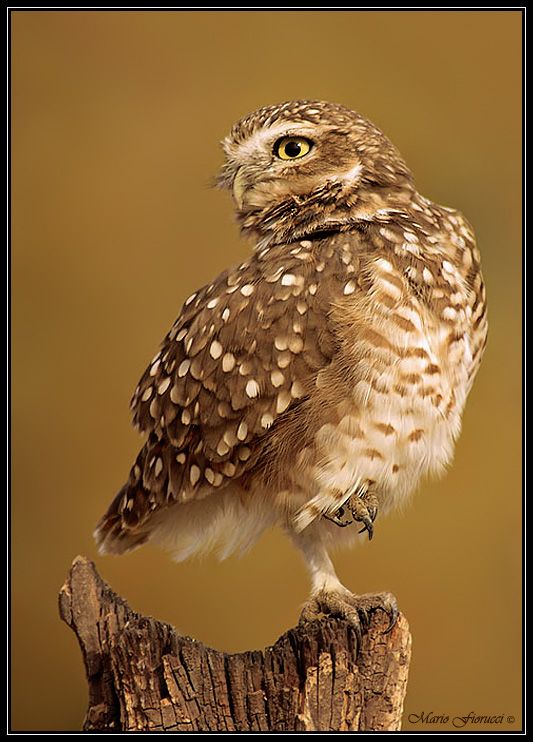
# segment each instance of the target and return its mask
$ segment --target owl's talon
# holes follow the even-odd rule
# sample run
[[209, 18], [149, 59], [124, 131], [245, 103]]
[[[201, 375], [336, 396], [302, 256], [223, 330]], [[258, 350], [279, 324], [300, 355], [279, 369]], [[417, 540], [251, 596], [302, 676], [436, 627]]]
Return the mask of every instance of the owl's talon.
[[361, 534], [367, 531], [368, 533], [368, 537], [369, 541], [372, 540], [374, 531], [373, 527], [372, 520], [366, 518], [364, 519], [361, 518], [357, 520], [360, 520], [364, 523], [364, 527], [357, 533]]
[[342, 505], [332, 516], [325, 514], [324, 515], [325, 518], [340, 527], [345, 527], [353, 524], [354, 520], [346, 520], [344, 521], [340, 520], [344, 517], [345, 509]]
[[388, 633], [394, 628], [399, 614], [395, 597], [390, 593], [375, 593], [360, 595], [355, 595], [346, 590], [344, 593], [321, 590], [311, 597], [309, 601], [305, 604], [300, 617], [300, 624], [319, 619], [324, 615], [343, 618], [354, 628], [359, 646], [362, 639], [362, 634], [367, 631], [370, 624], [371, 613], [379, 609], [386, 613], [388, 620], [388, 626], [382, 633]]
[[[339, 508], [333, 515], [325, 514], [322, 516], [339, 527], [344, 527], [351, 525], [355, 522], [360, 522], [365, 525], [358, 533], [368, 532], [368, 539], [372, 540], [374, 532], [373, 522], [375, 521], [378, 511], [378, 502], [376, 496], [364, 490], [361, 495], [350, 497], [344, 505]], [[352, 520], [342, 520], [347, 508], [352, 516]]]
[[388, 613], [389, 619], [389, 625], [387, 629], [382, 633], [386, 634], [391, 632], [394, 627], [397, 621], [399, 613], [397, 605], [395, 600], [391, 603], [390, 612]]
[[394, 627], [397, 621], [399, 613], [396, 600], [392, 594], [387, 592], [382, 593], [368, 594], [357, 596], [357, 600], [362, 604], [366, 606], [369, 611], [380, 608], [388, 616], [389, 624], [387, 627], [382, 633], [389, 633]]
[[354, 521], [362, 522], [365, 526], [358, 532], [361, 533], [367, 531], [369, 540], [372, 540], [374, 532], [373, 522], [375, 521], [378, 511], [378, 501], [375, 495], [365, 491], [362, 495], [356, 498], [350, 498], [349, 505]]
[[369, 506], [367, 502], [367, 506], [368, 512], [372, 522], [374, 522], [377, 516], [378, 510], [378, 509], [377, 505], [371, 505]]
[[356, 634], [358, 647], [361, 646], [363, 630], [365, 626], [365, 615], [361, 615], [346, 598], [355, 597], [346, 591], [346, 595], [335, 592], [321, 590], [315, 594], [305, 603], [300, 615], [299, 624], [302, 625], [315, 620], [319, 620], [325, 616], [339, 617], [345, 619], [352, 627]]

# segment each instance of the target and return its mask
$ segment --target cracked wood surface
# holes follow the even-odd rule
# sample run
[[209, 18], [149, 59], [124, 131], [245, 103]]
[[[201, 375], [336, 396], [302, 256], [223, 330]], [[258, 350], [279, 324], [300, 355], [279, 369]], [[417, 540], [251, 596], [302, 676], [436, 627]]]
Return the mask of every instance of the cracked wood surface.
[[401, 615], [391, 632], [383, 633], [389, 621], [381, 610], [374, 611], [358, 652], [355, 632], [345, 621], [326, 618], [289, 629], [274, 645], [263, 650], [229, 654], [214, 650], [191, 638], [178, 635], [170, 625], [138, 614], [103, 581], [92, 562], [84, 557], [76, 557], [59, 597], [60, 616], [76, 633], [83, 654], [89, 690], [88, 710], [83, 727], [85, 731], [390, 731], [400, 730], [410, 656], [411, 639], [406, 619]]

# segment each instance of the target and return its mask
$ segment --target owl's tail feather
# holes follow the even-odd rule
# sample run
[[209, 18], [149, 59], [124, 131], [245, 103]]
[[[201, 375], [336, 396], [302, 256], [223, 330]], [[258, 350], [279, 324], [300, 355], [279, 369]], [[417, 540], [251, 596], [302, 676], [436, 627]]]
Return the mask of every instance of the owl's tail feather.
[[238, 482], [216, 489], [209, 485], [192, 487], [188, 476], [184, 485], [183, 472], [175, 476], [176, 450], [164, 445], [152, 434], [139, 453], [127, 480], [96, 527], [94, 535], [100, 554], [122, 554], [137, 548], [149, 541], [169, 550], [178, 561], [214, 551], [222, 558], [234, 552], [243, 552], [257, 541], [263, 531], [278, 519], [277, 511], [271, 507], [271, 498], [265, 492], [242, 489]]
[[126, 484], [122, 487], [97, 525], [94, 536], [101, 554], [121, 554], [132, 550], [147, 542], [152, 531], [154, 514], [166, 501], [165, 493], [167, 492], [169, 477], [163, 461], [167, 462], [170, 454], [165, 458], [159, 439], [152, 433], [141, 449], [131, 469]]
[[149, 531], [146, 527], [146, 523], [135, 523], [135, 517], [131, 513], [124, 510], [124, 503], [135, 502], [135, 493], [132, 493], [130, 483], [126, 483], [122, 488], [112, 502], [107, 511], [98, 523], [93, 534], [100, 554], [122, 554], [133, 550], [146, 543], [149, 537]]
[[142, 511], [141, 505], [150, 498], [140, 482], [133, 484], [130, 480], [120, 491], [97, 526], [94, 535], [100, 554], [121, 554], [134, 550], [149, 541], [171, 552], [176, 561], [182, 561], [191, 557], [199, 557], [214, 551], [221, 560], [233, 553], [243, 553], [254, 544], [265, 530], [277, 521], [277, 514], [268, 505], [268, 498], [257, 492], [241, 491], [238, 487], [219, 491], [214, 496], [173, 504], [159, 509], [144, 511], [144, 517], [137, 519]]

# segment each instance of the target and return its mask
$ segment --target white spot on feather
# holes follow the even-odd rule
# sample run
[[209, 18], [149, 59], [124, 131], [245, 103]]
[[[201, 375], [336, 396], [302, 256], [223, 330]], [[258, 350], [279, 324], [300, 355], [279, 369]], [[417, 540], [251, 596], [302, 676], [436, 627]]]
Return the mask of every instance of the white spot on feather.
[[382, 270], [389, 273], [393, 271], [393, 267], [392, 263], [384, 258], [380, 258], [376, 261], [376, 265]]
[[259, 385], [255, 379], [249, 379], [246, 385], [246, 393], [248, 397], [253, 398], [257, 397], [259, 393]]
[[249, 459], [251, 454], [251, 451], [249, 447], [245, 446], [241, 446], [238, 451], [238, 456], [241, 461], [245, 461]]
[[149, 400], [152, 395], [153, 391], [153, 389], [150, 385], [144, 392], [141, 398], [142, 401], [145, 402]]
[[283, 391], [277, 396], [276, 407], [276, 412], [279, 414], [283, 413], [289, 406], [292, 400], [291, 396], [288, 391]]
[[457, 314], [456, 310], [452, 307], [447, 307], [443, 310], [442, 315], [443, 319], [448, 320], [455, 320], [457, 316]]
[[217, 446], [217, 453], [221, 456], [223, 456], [227, 454], [230, 450], [230, 448], [224, 440], [225, 439], [220, 439], [220, 440]]
[[158, 394], [161, 395], [167, 390], [170, 385], [171, 381], [169, 377], [165, 378], [158, 387]]
[[223, 348], [220, 342], [216, 340], [215, 340], [211, 343], [209, 352], [212, 358], [216, 360], [221, 356], [223, 352]]
[[292, 384], [291, 388], [290, 393], [291, 391], [291, 396], [296, 399], [300, 398], [305, 395], [305, 391], [301, 383], [297, 381], [296, 381]]
[[190, 365], [190, 361], [189, 359], [185, 359], [180, 365], [178, 368], [178, 377], [182, 377], [186, 375], [189, 369]]
[[299, 353], [303, 350], [304, 343], [303, 339], [299, 336], [294, 336], [289, 339], [288, 346], [289, 350], [294, 353]]
[[278, 370], [275, 370], [271, 372], [271, 381], [273, 386], [277, 388], [278, 387], [282, 386], [285, 380], [285, 378], [283, 374]]
[[230, 372], [234, 368], [236, 361], [235, 356], [231, 353], [226, 353], [222, 360], [222, 368], [225, 373]]
[[190, 481], [192, 486], [195, 486], [198, 481], [199, 481], [201, 473], [200, 469], [197, 465], [193, 464], [190, 469]]
[[266, 429], [267, 429], [272, 425], [274, 421], [273, 416], [269, 413], [264, 413], [261, 418], [261, 426]]
[[235, 473], [236, 469], [236, 466], [231, 462], [225, 462], [222, 468], [223, 473], [228, 477], [232, 477]]

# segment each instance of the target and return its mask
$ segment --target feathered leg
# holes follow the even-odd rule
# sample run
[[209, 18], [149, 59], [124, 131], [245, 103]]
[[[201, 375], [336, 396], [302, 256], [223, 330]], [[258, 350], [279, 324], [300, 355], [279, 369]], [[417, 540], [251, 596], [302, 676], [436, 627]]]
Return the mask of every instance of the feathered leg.
[[342, 617], [353, 625], [360, 642], [363, 629], [369, 624], [369, 613], [379, 608], [387, 613], [389, 620], [389, 631], [397, 621], [398, 611], [394, 596], [387, 592], [371, 594], [355, 595], [341, 584], [320, 533], [318, 524], [313, 524], [300, 533], [291, 533], [292, 539], [302, 553], [311, 577], [312, 586], [310, 599], [304, 604], [299, 623], [315, 620], [324, 614]]

